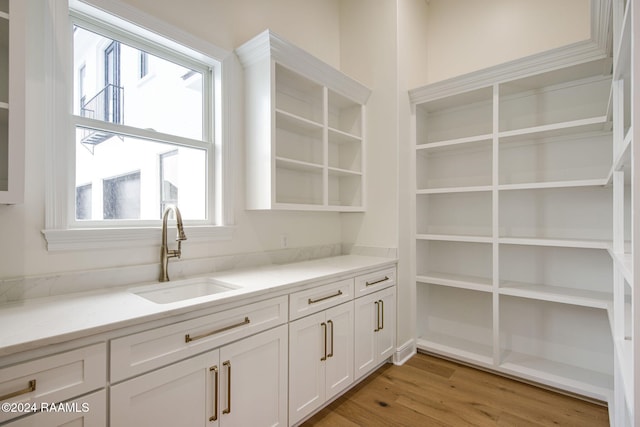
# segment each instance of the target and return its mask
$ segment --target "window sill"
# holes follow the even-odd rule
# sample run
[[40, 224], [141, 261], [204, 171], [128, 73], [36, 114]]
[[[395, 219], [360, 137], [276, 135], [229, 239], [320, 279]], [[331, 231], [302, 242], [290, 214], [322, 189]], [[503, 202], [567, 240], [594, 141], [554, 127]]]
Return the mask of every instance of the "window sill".
[[[123, 228], [97, 229], [51, 229], [41, 230], [46, 241], [48, 251], [64, 251], [98, 249], [107, 249], [141, 247], [161, 244], [161, 227], [155, 227]], [[185, 226], [185, 233], [189, 241], [198, 242], [203, 242], [219, 240], [230, 240], [235, 227], [227, 226]], [[173, 236], [177, 233], [175, 227], [169, 227], [168, 236]]]

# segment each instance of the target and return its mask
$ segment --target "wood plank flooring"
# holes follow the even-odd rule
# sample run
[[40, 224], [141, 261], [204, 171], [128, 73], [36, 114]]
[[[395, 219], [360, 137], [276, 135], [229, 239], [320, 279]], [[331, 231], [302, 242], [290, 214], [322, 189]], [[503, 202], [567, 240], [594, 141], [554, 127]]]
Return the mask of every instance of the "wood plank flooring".
[[558, 426], [595, 427], [609, 425], [608, 411], [606, 407], [543, 389], [425, 354], [418, 354], [402, 366], [386, 365], [378, 369], [375, 373], [303, 424], [304, 427], [405, 426]]

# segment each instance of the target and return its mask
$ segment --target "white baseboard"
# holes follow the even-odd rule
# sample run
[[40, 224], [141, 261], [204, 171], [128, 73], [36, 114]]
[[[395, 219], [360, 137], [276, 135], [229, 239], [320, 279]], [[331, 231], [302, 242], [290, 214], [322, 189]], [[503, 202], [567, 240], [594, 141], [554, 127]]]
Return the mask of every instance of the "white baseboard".
[[402, 345], [396, 349], [396, 352], [394, 353], [393, 360], [394, 365], [402, 365], [413, 356], [417, 353], [416, 343], [414, 339], [410, 339]]

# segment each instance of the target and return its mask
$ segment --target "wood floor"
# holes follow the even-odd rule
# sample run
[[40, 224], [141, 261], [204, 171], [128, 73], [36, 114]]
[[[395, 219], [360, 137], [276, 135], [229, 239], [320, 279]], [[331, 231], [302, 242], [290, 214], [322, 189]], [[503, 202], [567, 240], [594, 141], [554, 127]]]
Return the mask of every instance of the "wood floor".
[[368, 378], [303, 424], [305, 427], [318, 426], [344, 427], [361, 426], [511, 426], [568, 426], [585, 427], [608, 426], [608, 412], [606, 407], [543, 389], [428, 355], [418, 354], [402, 366], [385, 365]]

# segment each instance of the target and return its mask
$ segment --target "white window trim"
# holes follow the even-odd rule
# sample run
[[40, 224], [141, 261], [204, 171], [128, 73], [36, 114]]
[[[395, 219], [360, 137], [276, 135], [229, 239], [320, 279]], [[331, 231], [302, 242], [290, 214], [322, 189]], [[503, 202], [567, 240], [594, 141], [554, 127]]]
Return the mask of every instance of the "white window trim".
[[68, 2], [57, 0], [47, 0], [49, 12], [45, 25], [45, 100], [46, 110], [45, 125], [48, 130], [45, 145], [46, 158], [45, 227], [42, 231], [49, 251], [94, 249], [149, 246], [159, 244], [161, 239], [160, 221], [153, 225], [137, 223], [131, 226], [80, 228], [72, 225], [73, 205], [69, 193], [74, 186], [74, 168], [69, 166], [70, 159], [74, 159], [73, 144], [68, 143], [75, 133], [71, 121], [72, 108], [73, 68], [69, 7], [77, 14], [91, 16], [124, 29], [143, 28], [145, 38], [153, 40], [155, 36], [172, 42], [171, 48], [182, 54], [190, 55], [197, 54], [196, 60], [213, 64], [211, 58], [215, 59], [213, 90], [221, 95], [214, 98], [213, 109], [218, 126], [214, 126], [213, 187], [209, 193], [215, 200], [209, 213], [210, 223], [205, 224], [201, 221], [185, 221], [186, 233], [190, 241], [229, 240], [234, 230], [233, 174], [230, 167], [235, 155], [231, 134], [235, 121], [230, 101], [232, 88], [238, 87], [233, 80], [239, 73], [232, 53], [206, 42], [117, 0], [72, 0]]

